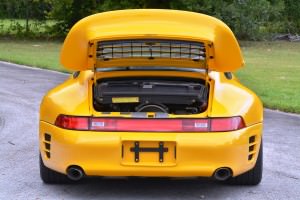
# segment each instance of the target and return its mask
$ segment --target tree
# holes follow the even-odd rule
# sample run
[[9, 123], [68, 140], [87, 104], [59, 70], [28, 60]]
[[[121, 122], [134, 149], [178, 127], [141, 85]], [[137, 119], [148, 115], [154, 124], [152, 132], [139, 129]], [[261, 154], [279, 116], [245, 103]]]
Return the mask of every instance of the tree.
[[197, 12], [203, 13], [214, 16], [220, 19], [226, 23], [233, 31], [239, 39], [256, 40], [260, 39], [270, 30], [272, 26], [276, 25], [278, 26], [280, 17], [282, 16], [281, 10], [283, 9], [282, 4], [282, 0], [213, 0], [204, 0], [200, 1], [196, 0], [181, 0], [180, 8]]
[[97, 3], [96, 5], [96, 0], [49, 0], [50, 5], [52, 6], [52, 10], [49, 14], [50, 18], [51, 18], [57, 21], [57, 22], [53, 27], [52, 31], [56, 34], [64, 36], [74, 24], [81, 19], [89, 15], [93, 14], [97, 12], [96, 9]]
[[297, 33], [299, 33], [300, 31], [300, 1], [298, 0], [284, 0], [285, 6], [285, 13], [284, 11], [286, 18], [286, 27], [288, 32]]
[[[52, 19], [57, 23], [50, 29], [52, 36], [59, 36], [63, 37], [76, 22], [89, 15], [99, 12], [122, 9], [151, 8], [157, 8], [186, 10], [203, 13], [214, 16], [222, 20], [232, 29], [239, 39], [254, 40], [262, 39], [266, 35], [277, 32], [283, 32], [300, 33], [300, 0], [0, 0], [0, 17], [9, 18], [18, 18], [27, 19], [27, 23], [31, 19], [43, 20], [47, 18]], [[26, 30], [30, 28], [28, 24]], [[22, 26], [20, 30], [25, 30]]]
[[104, 0], [100, 3], [99, 1], [98, 6], [98, 10], [103, 11], [113, 10], [124, 9], [128, 9], [147, 8], [157, 8], [166, 9], [171, 8], [171, 2], [175, 2], [178, 0], [169, 1], [171, 0]]

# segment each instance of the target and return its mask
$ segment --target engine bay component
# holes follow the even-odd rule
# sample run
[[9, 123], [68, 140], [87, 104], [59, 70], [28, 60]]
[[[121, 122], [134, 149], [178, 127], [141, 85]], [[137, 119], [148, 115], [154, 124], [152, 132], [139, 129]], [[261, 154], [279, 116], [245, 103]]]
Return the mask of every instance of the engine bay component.
[[133, 78], [131, 79], [121, 79], [116, 80], [112, 79], [99, 81], [94, 87], [94, 106], [97, 111], [114, 112], [159, 112], [177, 114], [194, 114], [202, 112], [206, 109], [207, 105], [208, 91], [208, 86], [206, 86], [203, 80], [187, 79], [169, 79], [141, 78], [137, 79]]
[[135, 108], [136, 112], [161, 112], [168, 113], [168, 109], [167, 107], [163, 105], [153, 104], [141, 104]]

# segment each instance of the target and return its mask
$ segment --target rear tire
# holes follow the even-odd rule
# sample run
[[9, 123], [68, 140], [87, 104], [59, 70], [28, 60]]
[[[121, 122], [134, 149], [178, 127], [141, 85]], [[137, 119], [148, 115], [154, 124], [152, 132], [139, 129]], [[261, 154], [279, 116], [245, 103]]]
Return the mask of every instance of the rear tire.
[[263, 145], [261, 142], [261, 144], [257, 160], [255, 165], [254, 168], [245, 173], [235, 177], [230, 178], [228, 181], [228, 183], [235, 185], [258, 185], [261, 181], [262, 177], [263, 165]]
[[50, 169], [44, 165], [43, 161], [40, 154], [39, 158], [40, 172], [40, 176], [43, 182], [47, 184], [63, 184], [72, 182], [67, 178], [67, 176], [63, 174], [62, 174]]

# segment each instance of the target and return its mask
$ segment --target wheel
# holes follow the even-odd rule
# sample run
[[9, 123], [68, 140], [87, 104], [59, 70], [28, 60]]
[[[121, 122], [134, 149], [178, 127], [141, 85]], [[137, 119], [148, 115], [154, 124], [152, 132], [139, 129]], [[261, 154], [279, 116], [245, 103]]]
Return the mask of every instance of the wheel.
[[263, 165], [263, 145], [261, 142], [261, 144], [257, 160], [255, 165], [254, 168], [247, 172], [238, 176], [231, 178], [228, 181], [228, 183], [236, 185], [258, 185], [261, 181], [262, 177]]
[[43, 161], [40, 154], [39, 158], [40, 172], [40, 176], [43, 182], [47, 184], [59, 184], [70, 183], [70, 181], [67, 177], [66, 175], [62, 174], [50, 169], [44, 165]]

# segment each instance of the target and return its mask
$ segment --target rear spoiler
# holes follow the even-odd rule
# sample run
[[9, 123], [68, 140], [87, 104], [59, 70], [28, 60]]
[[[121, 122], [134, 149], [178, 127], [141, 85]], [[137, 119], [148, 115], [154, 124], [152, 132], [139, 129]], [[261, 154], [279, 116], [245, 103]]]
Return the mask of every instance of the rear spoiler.
[[[111, 57], [107, 61], [107, 56], [109, 52], [100, 53], [98, 48], [104, 48], [103, 45], [111, 45], [112, 43], [127, 40], [157, 40], [180, 41], [184, 47], [187, 43], [196, 44], [197, 48], [204, 50], [194, 54], [185, 54], [185, 51], [181, 51], [182, 55], [178, 57], [178, 53], [175, 57], [171, 56], [153, 56], [151, 49], [151, 41], [146, 48], [146, 51], [141, 53], [139, 58], [127, 59], [128, 63], [126, 66], [142, 66], [143, 63], [147, 63], [147, 66], [166, 66], [200, 68], [207, 68], [210, 70], [222, 72], [230, 72], [239, 69], [244, 63], [240, 48], [234, 35], [227, 25], [215, 18], [202, 14], [184, 11], [147, 9], [139, 9], [135, 10], [126, 10], [105, 12], [89, 16], [81, 20], [72, 27], [64, 42], [61, 53], [61, 62], [64, 67], [70, 70], [91, 70], [102, 67], [111, 67], [116, 65], [121, 60]], [[192, 61], [184, 60], [185, 56], [191, 55]], [[137, 44], [132, 41], [131, 44]], [[143, 53], [146, 53], [144, 58]], [[156, 47], [160, 46], [155, 44]]]

